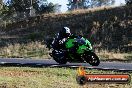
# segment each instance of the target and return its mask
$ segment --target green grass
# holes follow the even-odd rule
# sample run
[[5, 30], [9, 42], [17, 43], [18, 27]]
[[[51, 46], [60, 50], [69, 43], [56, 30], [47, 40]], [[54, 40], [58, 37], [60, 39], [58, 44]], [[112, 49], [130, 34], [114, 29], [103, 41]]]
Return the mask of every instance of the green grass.
[[[76, 78], [77, 71], [76, 69], [64, 68], [38, 68], [20, 67], [1, 67], [0, 70], [0, 88], [90, 88], [88, 87], [95, 88], [125, 88], [131, 88], [132, 86], [132, 84], [89, 84], [82, 86], [81, 87], [78, 83], [77, 85]], [[87, 70], [88, 73], [97, 74], [97, 73], [101, 74], [108, 73], [106, 74], [113, 73], [111, 74], [120, 73], [118, 72], [110, 71], [94, 70]], [[132, 76], [132, 75], [130, 72], [129, 74]]]

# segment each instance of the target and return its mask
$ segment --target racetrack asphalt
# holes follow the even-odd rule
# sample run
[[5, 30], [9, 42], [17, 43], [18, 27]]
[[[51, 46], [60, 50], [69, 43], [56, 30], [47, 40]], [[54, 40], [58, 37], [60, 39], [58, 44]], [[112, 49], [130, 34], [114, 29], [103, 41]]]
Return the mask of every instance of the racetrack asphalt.
[[27, 66], [31, 67], [29, 66], [34, 67], [48, 67], [46, 66], [51, 67], [67, 67], [76, 68], [80, 66], [83, 66], [90, 69], [95, 69], [106, 70], [110, 70], [125, 71], [132, 71], [132, 63], [115, 62], [100, 62], [100, 65], [98, 66], [91, 66], [90, 64], [86, 63], [69, 63], [62, 65], [59, 64], [54, 61], [55, 60], [49, 59], [37, 60], [31, 59], [15, 58], [0, 58], [0, 65], [3, 66]]

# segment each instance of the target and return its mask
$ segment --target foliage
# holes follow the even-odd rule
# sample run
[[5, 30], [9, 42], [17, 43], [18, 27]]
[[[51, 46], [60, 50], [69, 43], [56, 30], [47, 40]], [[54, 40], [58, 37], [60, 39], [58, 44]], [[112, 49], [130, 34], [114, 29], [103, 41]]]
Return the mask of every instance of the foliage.
[[2, 9], [3, 5], [3, 4], [2, 0], [0, 0], [0, 11]]
[[125, 0], [127, 6], [128, 5], [132, 5], [132, 0]]
[[[11, 6], [15, 8], [16, 11], [22, 12], [29, 11], [32, 4], [33, 6], [37, 11], [38, 13], [38, 11], [43, 12], [49, 12], [53, 11], [53, 5], [54, 7], [53, 3], [47, 3], [47, 0], [43, 0], [43, 4], [39, 4], [41, 3], [42, 3], [42, 2], [35, 0], [32, 1], [32, 2], [29, 0], [30, 1], [25, 0], [21, 1], [22, 0], [18, 1], [20, 0], [12, 0], [11, 2]], [[39, 7], [39, 5], [40, 5], [40, 6]]]
[[115, 0], [68, 0], [69, 4], [67, 4], [69, 10], [78, 9], [85, 9], [90, 8], [97, 7], [101, 6], [106, 5], [106, 6], [111, 5], [115, 3]]
[[50, 2], [50, 3], [45, 4], [47, 5], [42, 5], [39, 7], [38, 7], [37, 11], [40, 13], [45, 13], [54, 12], [54, 7], [55, 5], [54, 4]]
[[[35, 11], [35, 13], [40, 14], [41, 13], [45, 13], [54, 12], [56, 5], [55, 5], [52, 3], [48, 3], [48, 1], [46, 0], [12, 0], [8, 1], [8, 2], [3, 4], [2, 11], [3, 14], [8, 14], [6, 15], [14, 14], [15, 11], [17, 14], [17, 16], [21, 17], [26, 16], [27, 18], [30, 14], [31, 9], [33, 8]], [[1, 8], [1, 3], [0, 6]]]

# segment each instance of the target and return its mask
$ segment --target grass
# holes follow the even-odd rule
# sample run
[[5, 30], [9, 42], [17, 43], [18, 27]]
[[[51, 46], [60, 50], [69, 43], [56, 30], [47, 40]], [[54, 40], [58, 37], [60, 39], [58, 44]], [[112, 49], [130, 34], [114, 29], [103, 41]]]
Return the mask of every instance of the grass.
[[118, 52], [118, 53], [113, 52], [109, 52], [105, 50], [103, 50], [100, 52], [95, 53], [99, 56], [102, 61], [117, 61], [128, 62], [132, 62], [132, 52], [128, 53], [122, 53]]
[[[0, 57], [15, 58], [15, 57], [20, 58], [37, 58], [35, 59], [42, 58], [49, 58], [48, 52], [49, 52], [45, 45], [41, 44], [43, 40], [49, 37], [49, 38], [55, 36], [54, 34], [58, 32], [61, 28], [61, 27], [66, 26], [70, 27], [72, 32], [77, 34], [81, 34], [85, 37], [89, 39], [91, 43], [95, 46], [97, 45], [96, 49], [100, 50], [97, 53], [101, 60], [105, 60], [114, 61], [114, 60], [119, 61], [132, 61], [132, 56], [131, 49], [132, 45], [131, 36], [131, 29], [132, 21], [130, 20], [131, 14], [131, 6], [123, 6], [121, 7], [106, 7], [94, 8], [86, 10], [76, 10], [68, 13], [62, 14], [44, 14], [39, 16], [33, 17], [31, 17], [27, 19], [15, 22], [12, 20], [0, 26]], [[120, 52], [116, 53], [113, 50], [112, 52], [113, 49]], [[120, 53], [123, 52], [125, 53]]]
[[19, 44], [16, 44], [12, 45], [14, 44], [9, 44], [9, 45], [2, 48], [0, 48], [0, 57], [13, 58], [48, 58], [49, 57], [48, 54], [48, 50], [45, 45], [44, 45], [40, 42], [36, 41], [38, 42], [32, 42], [25, 44], [21, 44], [17, 43]]
[[[0, 57], [3, 58], [24, 58], [39, 59], [52, 58], [47, 54], [50, 52], [42, 42], [36, 41], [37, 42], [32, 42], [25, 44], [19, 44], [19, 43], [12, 45], [14, 44], [10, 44], [7, 46], [0, 48]], [[97, 51], [95, 49], [96, 54], [99, 56], [102, 61], [121, 61], [126, 62], [124, 61], [128, 62], [132, 61], [132, 52], [128, 53], [123, 53], [117, 52], [116, 54], [113, 50], [113, 52], [109, 52], [105, 50]]]
[[[38, 68], [20, 67], [1, 67], [0, 70], [0, 88], [90, 88], [88, 87], [95, 88], [113, 88], [131, 88], [132, 86], [131, 82], [130, 84], [89, 84], [82, 86], [81, 87], [78, 83], [77, 85], [76, 78], [77, 71], [76, 69], [64, 68]], [[95, 74], [99, 73], [100, 74], [110, 74], [108, 73], [116, 74], [120, 72], [117, 72], [112, 71], [92, 70], [87, 70], [88, 73], [92, 74], [96, 73]], [[129, 74], [132, 76], [132, 75], [130, 72]]]
[[[130, 11], [132, 7], [124, 6], [122, 7], [113, 8], [111, 7], [107, 7], [95, 8], [87, 10], [79, 10], [64, 14], [44, 14], [39, 16], [33, 17], [20, 21], [7, 24], [6, 27], [0, 26], [0, 31], [2, 31], [5, 35], [22, 37], [30, 38], [32, 40], [37, 39], [37, 37], [40, 37], [42, 39], [48, 37], [53, 37], [55, 33], [57, 33], [63, 26], [67, 26], [70, 27], [72, 32], [77, 34], [81, 34], [80, 33], [91, 40], [92, 44], [96, 43], [97, 44], [101, 44], [101, 48], [109, 49], [110, 50], [119, 48], [121, 51], [123, 47], [124, 48], [125, 48], [124, 52], [129, 51], [131, 51], [128, 45], [129, 44], [131, 44], [131, 32], [130, 28], [132, 23], [130, 19], [131, 15], [131, 11]], [[1, 33], [0, 37], [2, 35]], [[24, 38], [25, 40], [26, 42], [26, 39]], [[125, 46], [126, 44], [126, 48]]]

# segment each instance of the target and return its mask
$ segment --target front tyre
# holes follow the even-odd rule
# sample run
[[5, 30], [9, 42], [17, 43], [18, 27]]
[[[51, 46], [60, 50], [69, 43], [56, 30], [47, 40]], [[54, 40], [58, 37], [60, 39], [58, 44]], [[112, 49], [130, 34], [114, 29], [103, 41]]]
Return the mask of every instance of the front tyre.
[[65, 53], [63, 51], [53, 50], [52, 52], [52, 56], [55, 61], [60, 64], [66, 64], [67, 62], [67, 58], [66, 60]]
[[100, 61], [97, 55], [93, 52], [89, 52], [87, 56], [87, 53], [84, 58], [86, 62], [93, 66], [98, 66], [100, 63]]

